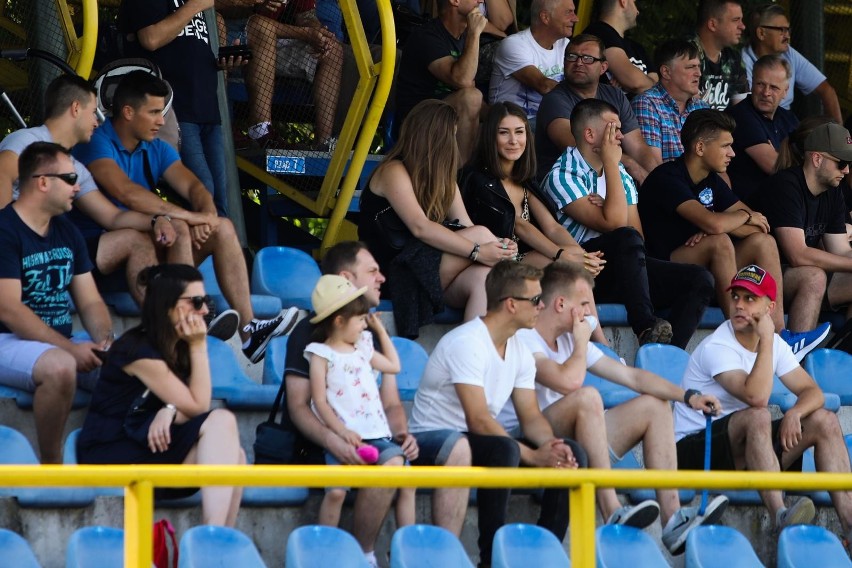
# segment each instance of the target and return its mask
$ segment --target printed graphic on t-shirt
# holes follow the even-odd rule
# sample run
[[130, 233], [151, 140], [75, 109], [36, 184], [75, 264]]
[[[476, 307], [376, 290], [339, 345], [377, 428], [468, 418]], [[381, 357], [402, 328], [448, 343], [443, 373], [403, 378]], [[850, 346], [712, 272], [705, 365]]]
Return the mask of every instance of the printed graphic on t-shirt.
[[710, 187], [706, 187], [699, 192], [698, 197], [699, 202], [703, 205], [709, 210], [713, 210], [714, 199], [714, 195], [713, 191]]
[[23, 303], [26, 305], [50, 327], [55, 329], [62, 326], [68, 326], [72, 324], [66, 292], [73, 276], [74, 257], [72, 249], [65, 247], [59, 247], [32, 254], [23, 258], [21, 279]]
[[706, 102], [714, 109], [724, 111], [728, 106], [730, 102], [729, 89], [729, 84], [722, 75], [707, 75], [704, 80], [701, 90], [701, 98]]
[[[193, 17], [180, 32], [177, 36], [194, 37], [202, 41], [206, 44], [209, 44], [209, 35], [206, 22], [203, 13], [199, 12], [193, 16]], [[181, 0], [172, 0], [176, 9], [180, 8], [185, 3]]]

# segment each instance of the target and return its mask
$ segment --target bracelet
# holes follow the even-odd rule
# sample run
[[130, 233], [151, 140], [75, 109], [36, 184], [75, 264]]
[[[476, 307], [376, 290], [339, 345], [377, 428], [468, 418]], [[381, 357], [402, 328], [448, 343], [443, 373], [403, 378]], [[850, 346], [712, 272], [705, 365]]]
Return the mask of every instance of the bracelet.
[[741, 208], [737, 210], [740, 211], [745, 212], [748, 216], [748, 217], [744, 224], [748, 224], [751, 221], [752, 217], [752, 212], [751, 214], [748, 210]]
[[170, 223], [172, 219], [170, 216], [166, 214], [154, 214], [151, 220], [151, 225], [152, 229], [155, 226], [156, 222], [159, 217], [163, 217], [167, 219]]
[[699, 396], [702, 394], [701, 391], [694, 389], [687, 389], [685, 392], [683, 400], [684, 400], [685, 405], [690, 406], [689, 402], [692, 397], [697, 395]]
[[468, 256], [469, 260], [476, 262], [480, 248], [480, 244], [478, 243], [474, 243], [474, 247], [473, 248]]
[[173, 415], [172, 422], [176, 419], [178, 411], [177, 410], [176, 406], [170, 403], [165, 405], [165, 408], [169, 409], [173, 411]]
[[552, 259], [553, 261], [557, 261], [560, 257], [564, 251], [564, 249], [560, 248]]

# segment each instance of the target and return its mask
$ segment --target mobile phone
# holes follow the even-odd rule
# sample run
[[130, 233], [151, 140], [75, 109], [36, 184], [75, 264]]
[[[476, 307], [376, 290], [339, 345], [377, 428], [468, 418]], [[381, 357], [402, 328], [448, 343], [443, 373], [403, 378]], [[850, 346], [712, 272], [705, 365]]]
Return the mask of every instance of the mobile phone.
[[219, 48], [218, 57], [219, 59], [233, 57], [241, 57], [245, 60], [251, 59], [252, 55], [251, 49], [246, 45], [239, 44], [237, 45], [233, 45], [223, 46]]

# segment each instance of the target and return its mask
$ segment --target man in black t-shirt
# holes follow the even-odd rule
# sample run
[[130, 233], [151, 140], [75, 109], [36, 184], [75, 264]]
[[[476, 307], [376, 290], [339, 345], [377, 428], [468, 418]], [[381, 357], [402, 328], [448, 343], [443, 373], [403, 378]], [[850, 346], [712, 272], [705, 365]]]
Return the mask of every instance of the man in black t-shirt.
[[745, 28], [743, 21], [743, 12], [740, 0], [701, 0], [698, 9], [698, 26], [694, 40], [699, 49], [699, 58], [701, 65], [700, 95], [713, 109], [724, 110], [744, 99], [749, 90], [747, 77], [742, 65], [739, 52], [735, 49]]
[[480, 36], [488, 21], [479, 9], [479, 0], [464, 0], [460, 2], [438, 0], [439, 17], [416, 29], [408, 39], [402, 53], [396, 90], [397, 128], [415, 105], [423, 100], [432, 98], [446, 100], [459, 114], [458, 128], [456, 137], [461, 157], [461, 165], [468, 161], [473, 153], [483, 100], [482, 92], [476, 88], [474, 82], [478, 65]]
[[[353, 446], [328, 429], [312, 411], [308, 361], [304, 356], [304, 350], [311, 338], [315, 326], [306, 318], [299, 322], [289, 336], [285, 363], [286, 407], [291, 421], [309, 444], [321, 446], [344, 464], [364, 465]], [[469, 466], [472, 460], [467, 439], [458, 433], [450, 430], [432, 431], [409, 435], [406, 415], [399, 398], [394, 375], [384, 374], [382, 378], [382, 400], [386, 402], [384, 410], [395, 439], [402, 441], [409, 436], [414, 436], [419, 447], [419, 457], [411, 464], [424, 465]], [[379, 304], [381, 284], [385, 281], [377, 263], [362, 242], [344, 241], [331, 248], [326, 254], [322, 266], [324, 274], [337, 274], [352, 282], [357, 288], [368, 287], [364, 297], [375, 307]], [[359, 490], [355, 505], [354, 535], [365, 550], [374, 544], [394, 494], [394, 489], [378, 488], [364, 488]], [[468, 488], [441, 488], [433, 492], [433, 522], [460, 536], [466, 511], [468, 496]]]
[[[849, 175], [849, 164], [852, 159], [852, 138], [848, 130], [837, 124], [829, 123], [818, 127], [809, 134], [804, 143], [804, 161], [802, 165], [779, 172], [770, 178], [760, 191], [761, 204], [770, 221], [781, 252], [789, 266], [785, 272], [806, 270], [813, 274], [809, 285], [821, 284], [820, 290], [825, 289], [828, 279], [827, 296], [831, 308], [846, 306], [846, 318], [852, 317], [852, 249], [846, 236], [844, 199], [839, 187], [844, 177]], [[819, 312], [821, 294], [812, 307], [813, 312]]]
[[778, 283], [777, 304], [783, 306], [783, 297], [787, 298], [789, 309], [789, 329], [785, 329], [783, 310], [772, 310], [776, 332], [789, 343], [800, 360], [823, 340], [830, 330], [830, 325], [826, 324], [812, 331], [817, 321], [810, 308], [822, 298], [822, 290], [806, 268], [797, 268], [787, 274], [783, 283], [777, 244], [769, 234], [770, 226], [765, 216], [751, 209], [739, 200], [719, 174], [725, 171], [734, 153], [732, 149], [735, 122], [728, 114], [712, 109], [698, 109], [689, 115], [681, 132], [684, 155], [655, 169], [646, 180], [639, 205], [640, 218], [645, 229], [646, 247], [649, 255], [671, 261], [697, 264], [708, 268], [715, 278], [718, 303], [730, 318], [726, 289], [739, 267], [754, 264], [764, 267]]
[[[36, 141], [20, 153], [18, 163], [20, 197], [0, 211], [0, 319], [0, 383], [33, 393], [33, 408], [41, 463], [61, 463], [63, 433], [78, 383], [89, 390], [95, 386], [101, 361], [94, 351], [107, 349], [113, 338], [111, 318], [92, 277], [92, 267], [82, 235], [64, 214], [71, 210], [74, 197], [79, 191], [75, 169], [66, 149], [54, 143]], [[76, 341], [71, 339], [72, 323], [68, 293], [72, 295], [78, 314], [92, 340]]]

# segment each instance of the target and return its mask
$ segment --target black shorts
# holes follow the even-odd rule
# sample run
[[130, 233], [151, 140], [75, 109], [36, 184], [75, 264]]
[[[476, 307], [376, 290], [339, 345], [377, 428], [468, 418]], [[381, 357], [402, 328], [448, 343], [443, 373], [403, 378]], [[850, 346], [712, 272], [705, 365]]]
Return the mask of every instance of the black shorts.
[[[730, 418], [736, 413], [732, 413], [720, 419], [713, 421], [711, 428], [711, 470], [736, 470], [728, 434], [728, 426]], [[687, 470], [704, 470], [705, 434], [703, 427], [700, 431], [682, 438], [676, 445], [677, 453], [678, 469]], [[779, 434], [781, 419], [772, 420], [772, 432], [773, 448], [780, 465], [782, 452]], [[801, 456], [784, 471], [801, 471], [803, 465]]]
[[86, 237], [85, 240], [90, 260], [93, 266], [92, 274], [96, 279], [102, 275], [97, 266], [97, 252], [99, 247], [99, 243], [102, 233], [94, 236]]

